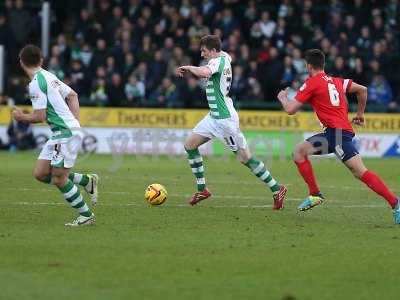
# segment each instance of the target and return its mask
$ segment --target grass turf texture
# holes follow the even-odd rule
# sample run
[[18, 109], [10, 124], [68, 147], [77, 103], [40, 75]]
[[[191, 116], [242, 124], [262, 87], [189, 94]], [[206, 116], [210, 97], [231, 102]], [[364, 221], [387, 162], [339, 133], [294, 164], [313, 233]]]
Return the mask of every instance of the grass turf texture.
[[[101, 176], [100, 203], [95, 209], [97, 224], [91, 227], [79, 228], [64, 228], [64, 223], [76, 216], [54, 187], [36, 182], [31, 176], [36, 158], [36, 153], [13, 154], [0, 153], [0, 299], [118, 299], [398, 299], [400, 268], [399, 254], [400, 242], [400, 227], [393, 225], [391, 212], [386, 203], [353, 178], [347, 170], [334, 160], [319, 161], [314, 164], [317, 176], [328, 201], [307, 213], [298, 213], [295, 209], [307, 191], [291, 161], [271, 161], [268, 165], [276, 178], [288, 185], [289, 191], [285, 211], [275, 212], [271, 210], [271, 193], [248, 170], [233, 159], [221, 160], [214, 158], [205, 160], [206, 178], [215, 198], [190, 208], [186, 203], [187, 198], [195, 189], [194, 179], [185, 159], [139, 157], [124, 157], [122, 165], [114, 172], [116, 166], [113, 156], [92, 156], [79, 162], [74, 170], [85, 172], [95, 171]], [[367, 166], [379, 173], [399, 193], [399, 159], [366, 160]], [[144, 188], [155, 181], [164, 184], [170, 194], [167, 202], [162, 207], [149, 207], [143, 200]]]

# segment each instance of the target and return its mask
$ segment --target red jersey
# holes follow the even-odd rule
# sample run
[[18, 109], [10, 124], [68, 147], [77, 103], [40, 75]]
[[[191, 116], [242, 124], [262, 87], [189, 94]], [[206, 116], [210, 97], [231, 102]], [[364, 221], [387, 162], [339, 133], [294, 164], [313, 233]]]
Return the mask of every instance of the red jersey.
[[310, 103], [316, 113], [318, 118], [322, 124], [326, 127], [345, 130], [352, 132], [354, 132], [348, 117], [348, 105], [346, 95], [346, 93], [352, 85], [352, 80], [329, 76], [324, 71], [308, 78], [300, 88], [295, 97], [296, 100], [302, 103]]

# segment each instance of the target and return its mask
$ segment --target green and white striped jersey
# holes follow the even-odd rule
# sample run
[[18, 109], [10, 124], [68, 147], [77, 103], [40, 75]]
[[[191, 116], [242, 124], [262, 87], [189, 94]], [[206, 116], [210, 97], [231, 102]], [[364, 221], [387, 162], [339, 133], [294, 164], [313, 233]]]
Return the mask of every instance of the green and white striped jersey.
[[36, 110], [46, 109], [47, 121], [53, 134], [51, 138], [53, 140], [57, 140], [71, 137], [74, 130], [78, 130], [80, 127], [79, 121], [74, 117], [65, 100], [67, 96], [72, 90], [69, 86], [62, 82], [53, 74], [43, 69], [39, 69], [35, 74], [28, 87], [33, 109]]
[[210, 59], [206, 66], [211, 70], [212, 74], [208, 79], [206, 87], [206, 94], [211, 116], [216, 119], [223, 119], [230, 118], [235, 111], [233, 106], [232, 99], [228, 97], [228, 94], [232, 80], [232, 76], [231, 59], [230, 55], [225, 52], [221, 51], [221, 55], [218, 57]]

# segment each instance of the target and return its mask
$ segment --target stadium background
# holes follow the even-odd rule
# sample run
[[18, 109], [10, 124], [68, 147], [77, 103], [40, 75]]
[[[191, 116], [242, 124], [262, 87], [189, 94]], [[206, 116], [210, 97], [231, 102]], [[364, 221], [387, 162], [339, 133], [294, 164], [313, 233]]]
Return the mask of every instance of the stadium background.
[[[182, 143], [187, 133], [206, 112], [203, 83], [192, 77], [177, 78], [174, 71], [177, 66], [185, 64], [203, 64], [199, 54], [199, 40], [202, 35], [210, 33], [221, 35], [224, 50], [232, 54], [234, 74], [230, 94], [241, 114], [242, 126], [254, 150], [260, 155], [270, 152], [275, 155], [289, 155], [294, 144], [320, 127], [310, 112], [304, 112], [293, 118], [279, 112], [270, 112], [281, 109], [275, 97], [280, 89], [289, 86], [291, 96], [307, 76], [302, 57], [303, 50], [312, 47], [321, 48], [327, 55], [327, 73], [352, 79], [368, 87], [369, 99], [367, 107], [368, 114], [366, 128], [359, 130], [358, 146], [362, 154], [368, 156], [397, 156], [400, 152], [399, 147], [400, 115], [399, 117], [400, 81], [399, 20], [400, 10], [398, 1], [214, 1], [151, 1], [129, 0], [110, 1], [106, 0], [90, 1], [51, 1], [50, 46], [44, 65], [79, 93], [82, 110], [82, 124], [87, 130], [89, 142], [85, 150], [106, 153], [115, 151], [131, 153], [182, 153]], [[28, 42], [40, 45], [42, 1], [16, 1], [3, 1], [0, 14], [0, 43], [5, 46], [5, 76], [4, 89], [0, 99], [0, 138], [5, 149], [18, 150], [18, 145], [9, 145], [19, 127], [10, 120], [7, 104], [30, 105], [25, 88], [28, 80], [19, 67], [17, 57], [18, 50]], [[50, 133], [45, 127], [36, 126], [32, 129], [38, 147]], [[202, 149], [206, 153], [222, 154], [223, 150], [217, 142]], [[356, 104], [355, 99], [349, 98], [350, 107], [354, 111]], [[119, 140], [130, 139], [132, 144], [123, 146]], [[10, 125], [17, 129], [9, 131]]]

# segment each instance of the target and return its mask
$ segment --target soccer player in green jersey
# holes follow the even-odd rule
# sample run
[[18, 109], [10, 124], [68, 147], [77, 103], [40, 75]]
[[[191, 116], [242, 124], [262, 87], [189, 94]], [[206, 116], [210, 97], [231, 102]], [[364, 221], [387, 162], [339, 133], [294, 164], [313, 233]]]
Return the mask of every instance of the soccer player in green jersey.
[[221, 41], [219, 37], [215, 35], [207, 35], [202, 38], [200, 44], [201, 56], [208, 61], [207, 65], [198, 67], [194, 66], [182, 66], [177, 69], [177, 74], [182, 78], [187, 71], [199, 78], [207, 78], [206, 95], [210, 111], [196, 126], [185, 142], [185, 147], [191, 169], [196, 178], [197, 186], [198, 191], [192, 196], [189, 203], [193, 205], [210, 197], [212, 193], [207, 189], [204, 174], [203, 159], [198, 150], [199, 146], [207, 142], [213, 138], [218, 138], [228, 146], [236, 155], [239, 161], [249, 168], [252, 172], [270, 188], [273, 194], [274, 205], [274, 209], [282, 209], [284, 205], [284, 200], [287, 190], [285, 186], [281, 185], [274, 179], [266, 168], [263, 162], [256, 159], [250, 152], [245, 138], [240, 129], [238, 115], [228, 94], [232, 79], [231, 57], [221, 49]]
[[82, 174], [70, 172], [76, 160], [82, 142], [83, 134], [79, 122], [79, 105], [77, 93], [51, 73], [42, 68], [43, 59], [40, 49], [33, 45], [27, 45], [19, 53], [20, 65], [31, 80], [28, 87], [33, 109], [33, 113], [25, 113], [17, 107], [13, 109], [13, 118], [18, 121], [30, 123], [40, 123], [46, 121], [52, 131], [52, 135], [41, 151], [34, 172], [34, 177], [41, 182], [55, 185], [69, 204], [78, 211], [79, 215], [73, 222], [64, 225], [68, 226], [76, 226], [89, 225], [95, 222], [94, 215], [84, 200], [77, 185], [81, 185], [90, 196], [93, 204], [97, 203], [97, 194], [98, 176], [94, 174]]

